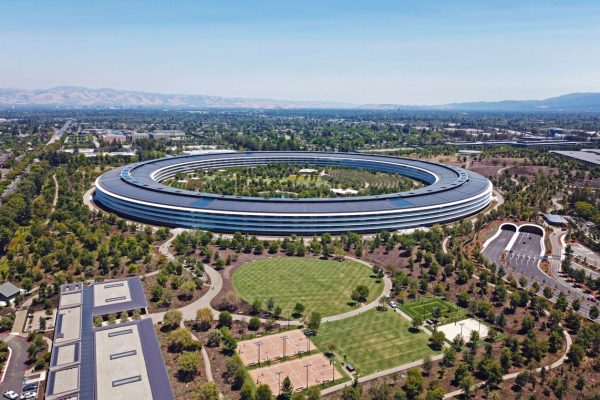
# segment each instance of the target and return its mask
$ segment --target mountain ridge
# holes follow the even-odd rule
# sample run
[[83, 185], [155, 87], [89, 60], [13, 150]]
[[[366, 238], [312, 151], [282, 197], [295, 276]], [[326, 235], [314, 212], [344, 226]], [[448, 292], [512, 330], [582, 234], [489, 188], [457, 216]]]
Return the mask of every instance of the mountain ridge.
[[600, 112], [600, 93], [590, 92], [575, 92], [540, 100], [510, 100], [461, 102], [433, 105], [405, 105], [389, 103], [375, 103], [359, 105], [332, 101], [317, 101], [283, 100], [264, 98], [227, 97], [221, 96], [159, 93], [131, 90], [123, 90], [108, 88], [90, 88], [78, 86], [59, 86], [46, 89], [34, 89], [0, 88], [0, 107], [44, 107], [67, 108], [159, 108], [200, 109], [357, 109], [368, 110], [445, 111], [498, 112]]

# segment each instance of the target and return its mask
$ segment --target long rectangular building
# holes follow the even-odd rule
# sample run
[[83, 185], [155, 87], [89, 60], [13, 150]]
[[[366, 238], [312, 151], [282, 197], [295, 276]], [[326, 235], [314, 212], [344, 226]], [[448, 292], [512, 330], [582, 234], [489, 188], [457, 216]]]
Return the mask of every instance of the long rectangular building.
[[114, 281], [85, 285], [80, 282], [62, 285], [55, 327], [55, 331], [46, 391], [46, 400], [109, 400], [151, 399], [170, 400], [174, 398], [153, 324], [151, 319], [131, 320], [127, 322], [118, 322], [112, 325], [105, 322], [100, 326], [94, 326], [94, 318], [101, 317], [105, 321], [111, 313], [119, 316], [123, 311], [131, 315], [136, 310], [144, 315], [147, 305], [139, 276]]

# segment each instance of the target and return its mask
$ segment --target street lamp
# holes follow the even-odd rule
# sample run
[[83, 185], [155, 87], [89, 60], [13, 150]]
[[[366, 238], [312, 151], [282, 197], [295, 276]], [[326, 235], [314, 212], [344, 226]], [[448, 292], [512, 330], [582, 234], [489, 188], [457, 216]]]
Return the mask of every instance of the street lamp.
[[286, 342], [288, 338], [288, 336], [284, 335], [283, 337], [282, 335], [283, 347], [283, 357], [285, 360], [286, 354]]
[[311, 365], [310, 363], [303, 366], [306, 368], [306, 388], [310, 387], [309, 386], [309, 368]]
[[256, 344], [256, 345], [258, 349], [258, 364], [260, 367], [260, 350], [262, 343], [263, 342], [259, 341]]

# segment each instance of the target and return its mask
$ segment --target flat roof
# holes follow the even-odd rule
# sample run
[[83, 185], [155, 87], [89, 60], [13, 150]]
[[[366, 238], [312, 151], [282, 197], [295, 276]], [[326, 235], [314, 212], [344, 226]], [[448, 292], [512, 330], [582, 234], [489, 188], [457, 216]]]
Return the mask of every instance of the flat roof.
[[92, 400], [117, 399], [163, 399], [170, 400], [174, 398], [159, 344], [151, 318], [97, 328], [93, 327], [93, 316], [108, 313], [117, 313], [147, 306], [139, 276], [124, 279], [85, 286], [81, 283], [71, 283], [62, 286], [50, 363], [46, 396], [47, 400], [86, 399]]
[[[99, 177], [95, 186], [111, 194], [145, 203], [186, 208], [201, 211], [253, 213], [310, 214], [334, 215], [342, 210], [346, 213], [385, 211], [444, 204], [465, 199], [482, 193], [489, 189], [490, 183], [488, 179], [474, 172], [455, 167], [417, 159], [355, 153], [293, 152], [272, 152], [225, 153], [163, 158], [115, 168]], [[232, 196], [197, 192], [169, 187], [160, 183], [159, 172], [171, 169], [180, 169], [182, 165], [194, 164], [196, 169], [217, 168], [239, 165], [258, 165], [276, 162], [286, 163], [330, 165], [378, 170], [390, 173], [412, 173], [414, 179], [424, 182], [426, 186], [405, 192], [382, 195], [328, 198], [271, 198]]]
[[587, 151], [551, 151], [550, 153], [562, 156], [573, 159], [577, 161], [583, 162], [589, 164], [596, 165], [600, 165], [600, 154], [595, 152]]
[[174, 399], [153, 324], [151, 319], [145, 319], [101, 328], [96, 328], [94, 334], [96, 369], [96, 399], [112, 399], [117, 400], [142, 399]]
[[20, 293], [20, 289], [16, 286], [10, 282], [5, 282], [1, 284], [0, 285], [0, 295], [1, 295], [7, 298], [14, 296]]
[[92, 312], [94, 316], [99, 315], [103, 315], [145, 308], [147, 307], [147, 303], [140, 278], [136, 276], [118, 280], [95, 283], [93, 286], [93, 308]]
[[544, 217], [548, 222], [558, 224], [567, 224], [568, 222], [564, 217], [564, 216], [553, 214], [544, 214]]

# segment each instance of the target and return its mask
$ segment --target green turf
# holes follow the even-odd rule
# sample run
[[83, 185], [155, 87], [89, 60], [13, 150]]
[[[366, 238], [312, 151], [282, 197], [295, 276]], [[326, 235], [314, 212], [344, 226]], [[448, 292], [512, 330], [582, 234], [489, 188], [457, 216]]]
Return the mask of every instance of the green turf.
[[251, 303], [256, 299], [260, 300], [264, 308], [267, 298], [272, 297], [277, 305], [283, 308], [282, 316], [287, 316], [298, 301], [305, 306], [305, 314], [315, 311], [320, 312], [322, 316], [331, 316], [352, 310], [354, 307], [348, 304], [351, 300], [351, 292], [360, 284], [366, 285], [369, 289], [369, 295], [368, 302], [372, 301], [380, 295], [383, 289], [383, 283], [371, 277], [372, 271], [368, 266], [354, 262], [344, 262], [320, 260], [307, 258], [290, 258], [267, 259], [255, 261], [243, 266], [234, 272], [232, 279], [234, 290], [246, 301]]
[[455, 304], [450, 302], [436, 297], [424, 296], [414, 300], [406, 301], [398, 307], [408, 315], [413, 318], [419, 316], [424, 320], [431, 319], [434, 308], [440, 308], [442, 316], [440, 319], [440, 323], [447, 323], [466, 318], [467, 311]]
[[334, 352], [339, 360], [353, 365], [361, 376], [414, 361], [436, 353], [428, 345], [428, 336], [422, 332], [415, 333], [410, 330], [411, 323], [398, 314], [389, 309], [384, 312], [373, 309], [350, 318], [322, 324], [313, 340], [321, 352], [328, 352], [330, 343], [336, 344]]

